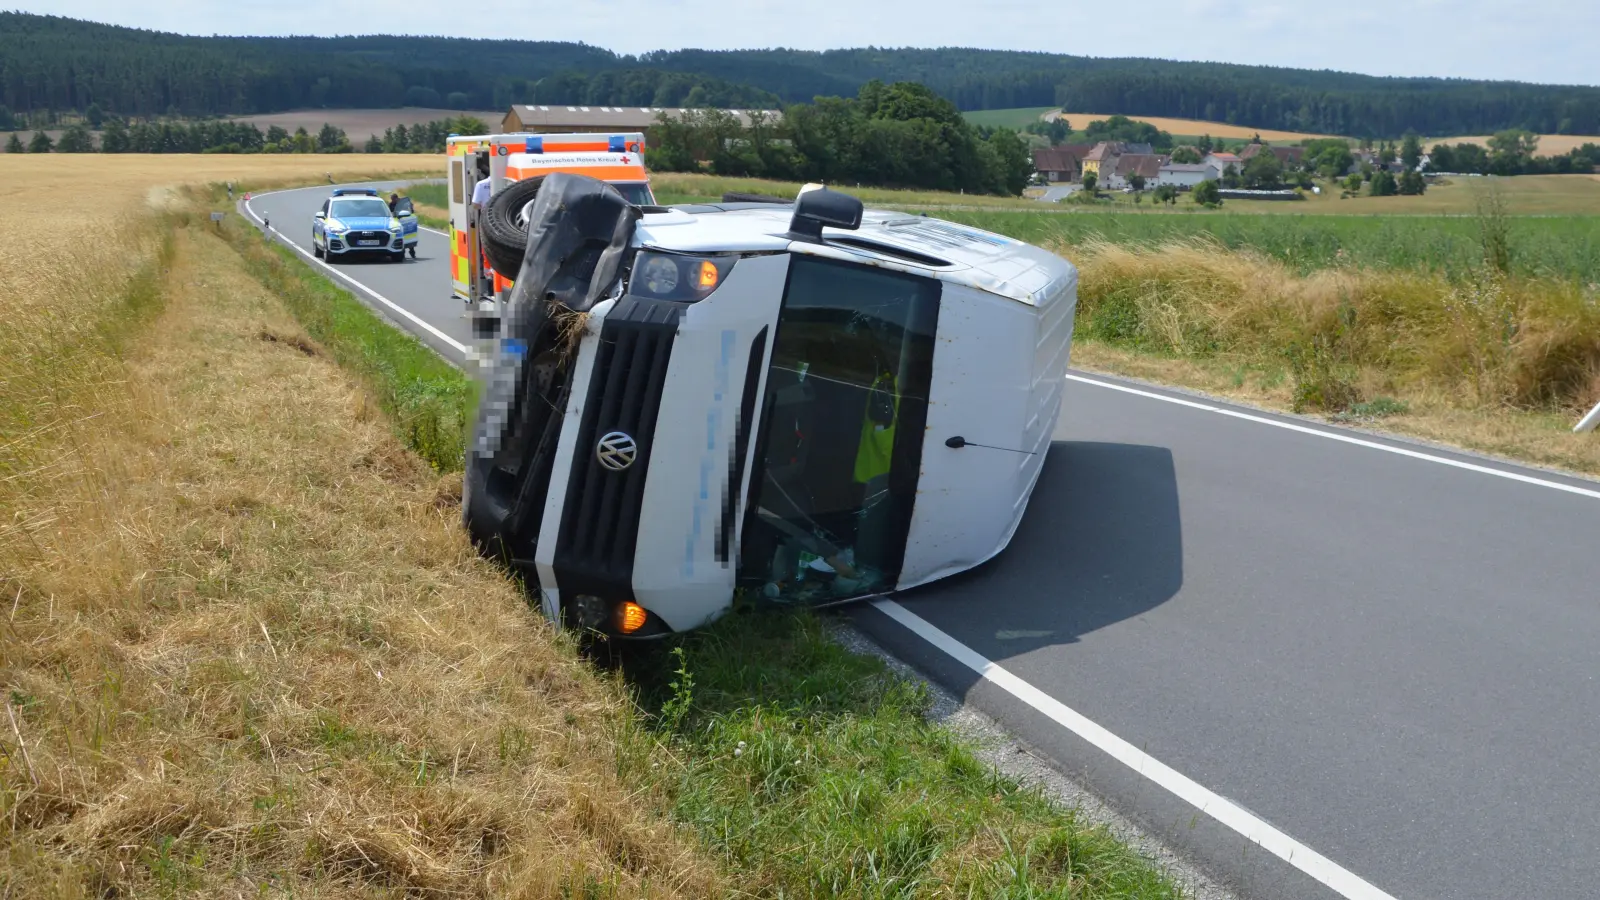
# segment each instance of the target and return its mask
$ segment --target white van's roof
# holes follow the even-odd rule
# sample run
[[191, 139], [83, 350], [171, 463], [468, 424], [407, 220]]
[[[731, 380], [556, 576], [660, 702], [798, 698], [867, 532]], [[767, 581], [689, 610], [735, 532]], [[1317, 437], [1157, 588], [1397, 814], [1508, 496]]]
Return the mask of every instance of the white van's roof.
[[793, 206], [781, 205], [715, 204], [683, 207], [645, 214], [636, 229], [635, 243], [642, 247], [684, 253], [788, 251], [856, 261], [933, 277], [1033, 304], [1057, 293], [1063, 280], [1076, 277], [1074, 268], [1063, 258], [1023, 242], [979, 229], [921, 215], [883, 210], [865, 210], [859, 230], [823, 229], [824, 244], [792, 240], [788, 235]]

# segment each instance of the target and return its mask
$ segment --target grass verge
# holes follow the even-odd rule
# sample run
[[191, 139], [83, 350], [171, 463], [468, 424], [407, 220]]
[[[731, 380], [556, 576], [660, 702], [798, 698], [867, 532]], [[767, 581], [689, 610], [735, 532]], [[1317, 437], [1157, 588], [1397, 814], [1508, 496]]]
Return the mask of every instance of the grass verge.
[[360, 376], [387, 415], [391, 417], [407, 444], [438, 471], [459, 471], [462, 466], [464, 438], [476, 401], [476, 383], [409, 334], [395, 328], [330, 280], [310, 270], [290, 249], [264, 239], [257, 230], [236, 219], [229, 219], [222, 231], [250, 274], [284, 303], [313, 340], [325, 348], [336, 362]]

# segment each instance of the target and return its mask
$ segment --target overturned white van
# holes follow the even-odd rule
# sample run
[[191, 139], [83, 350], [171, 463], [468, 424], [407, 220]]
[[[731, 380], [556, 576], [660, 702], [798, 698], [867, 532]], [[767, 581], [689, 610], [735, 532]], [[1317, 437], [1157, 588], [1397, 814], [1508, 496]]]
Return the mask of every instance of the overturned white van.
[[496, 342], [483, 367], [486, 388], [467, 464], [463, 519], [478, 544], [533, 577], [546, 613], [564, 624], [630, 637], [660, 636], [710, 623], [740, 599], [815, 606], [904, 590], [973, 567], [1003, 550], [1016, 529], [1042, 465], [1058, 417], [1076, 304], [1076, 271], [1065, 259], [1009, 238], [923, 216], [864, 210], [856, 199], [825, 189], [804, 192], [796, 202], [737, 202], [669, 208], [631, 206], [614, 188], [584, 176], [550, 175], [535, 200], [514, 217], [528, 225], [527, 249]]

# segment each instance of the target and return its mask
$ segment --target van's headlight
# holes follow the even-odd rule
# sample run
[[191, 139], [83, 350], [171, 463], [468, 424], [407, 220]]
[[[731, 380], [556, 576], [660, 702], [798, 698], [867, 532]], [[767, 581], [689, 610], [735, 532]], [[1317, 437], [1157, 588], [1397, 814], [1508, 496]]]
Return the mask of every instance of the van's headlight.
[[736, 260], [735, 256], [694, 256], [641, 251], [635, 261], [629, 283], [629, 294], [636, 296], [692, 302], [703, 299], [719, 287], [731, 270]]

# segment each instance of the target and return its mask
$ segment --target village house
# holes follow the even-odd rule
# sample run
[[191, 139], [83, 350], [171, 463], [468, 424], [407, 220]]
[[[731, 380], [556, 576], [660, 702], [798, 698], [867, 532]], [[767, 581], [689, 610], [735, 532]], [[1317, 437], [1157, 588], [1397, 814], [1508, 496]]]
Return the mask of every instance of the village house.
[[1103, 142], [1095, 145], [1081, 160], [1082, 174], [1094, 173], [1102, 187], [1115, 187], [1108, 182], [1116, 177], [1117, 161], [1124, 156], [1133, 155], [1144, 156], [1153, 154], [1153, 147], [1147, 143], [1134, 143], [1118, 141]]
[[1157, 185], [1167, 185], [1187, 189], [1207, 180], [1217, 180], [1213, 168], [1205, 163], [1184, 164], [1168, 162], [1160, 167]]
[[1162, 167], [1167, 161], [1167, 157], [1154, 154], [1138, 154], [1128, 153], [1117, 157], [1114, 166], [1109, 168], [1103, 163], [1101, 171], [1107, 173], [1099, 184], [1108, 189], [1117, 190], [1131, 186], [1131, 179], [1136, 175], [1142, 178], [1144, 187], [1149, 188], [1156, 186]]
[[1298, 168], [1304, 160], [1304, 148], [1300, 147], [1277, 146], [1260, 144], [1249, 144], [1240, 152], [1239, 159], [1245, 164], [1251, 159], [1263, 152], [1268, 152], [1275, 156], [1285, 169]]
[[1220, 180], [1230, 166], [1237, 172], [1242, 170], [1243, 163], [1240, 157], [1230, 152], [1214, 152], [1207, 155], [1202, 163], [1212, 170], [1211, 180]]
[[1033, 150], [1034, 169], [1047, 183], [1079, 182], [1083, 169], [1083, 158], [1093, 149], [1091, 145], [1063, 145], [1046, 149]]

